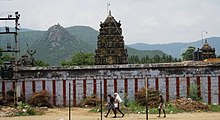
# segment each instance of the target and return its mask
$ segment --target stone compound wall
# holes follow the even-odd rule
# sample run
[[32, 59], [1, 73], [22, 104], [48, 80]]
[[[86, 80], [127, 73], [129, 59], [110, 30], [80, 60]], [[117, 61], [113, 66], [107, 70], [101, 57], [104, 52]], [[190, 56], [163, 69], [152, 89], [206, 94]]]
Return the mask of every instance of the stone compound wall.
[[[84, 98], [87, 96], [95, 95], [100, 96], [100, 81], [102, 81], [102, 87], [101, 87], [104, 100], [107, 100], [107, 94], [112, 94], [117, 91], [123, 99], [126, 92], [129, 99], [133, 100], [138, 90], [146, 86], [146, 80], [148, 83], [148, 88], [152, 88], [160, 91], [163, 95], [167, 101], [180, 97], [186, 97], [189, 93], [190, 86], [193, 86], [197, 88], [197, 94], [202, 97], [204, 102], [211, 104], [211, 103], [215, 103], [220, 104], [220, 67], [217, 65], [205, 65], [207, 64], [192, 65], [175, 64], [171, 64], [131, 65], [86, 66], [78, 66], [66, 68], [64, 67], [52, 67], [48, 68], [34, 67], [20, 68], [19, 70], [18, 91], [25, 95], [26, 102], [31, 94], [38, 91], [45, 90], [49, 91], [52, 97], [51, 102], [53, 105], [60, 106], [68, 106], [69, 99], [69, 82], [71, 87], [70, 95], [71, 99], [71, 104], [75, 106]], [[15, 81], [7, 80], [0, 80], [0, 91], [4, 96], [7, 91], [15, 88]]]

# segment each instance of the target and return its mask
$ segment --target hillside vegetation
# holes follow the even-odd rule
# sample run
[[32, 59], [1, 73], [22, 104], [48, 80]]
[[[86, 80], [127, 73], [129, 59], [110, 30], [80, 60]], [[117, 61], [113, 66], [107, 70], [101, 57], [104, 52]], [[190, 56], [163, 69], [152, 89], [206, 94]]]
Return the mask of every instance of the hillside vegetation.
[[[70, 59], [73, 55], [74, 53], [79, 52], [91, 53], [95, 53], [95, 49], [97, 49], [97, 37], [99, 33], [99, 32], [90, 27], [86, 26], [76, 26], [65, 28], [64, 29], [60, 24], [52, 26], [46, 31], [37, 31], [28, 29], [20, 30], [19, 35], [21, 53], [20, 55], [24, 54], [28, 50], [37, 50], [36, 54], [34, 54], [34, 58], [38, 60], [41, 60], [51, 65], [57, 66], [61, 64], [59, 63], [64, 60]], [[158, 50], [139, 50], [126, 46], [128, 53], [129, 56], [133, 55], [137, 55], [141, 58], [147, 56], [152, 57], [156, 55], [157, 55], [161, 56], [165, 54], [162, 51]], [[14, 43], [14, 36], [10, 35], [1, 35], [0, 38], [0, 47], [4, 49], [6, 49], [6, 47], [7, 43], [11, 43], [14, 46], [12, 43]]]

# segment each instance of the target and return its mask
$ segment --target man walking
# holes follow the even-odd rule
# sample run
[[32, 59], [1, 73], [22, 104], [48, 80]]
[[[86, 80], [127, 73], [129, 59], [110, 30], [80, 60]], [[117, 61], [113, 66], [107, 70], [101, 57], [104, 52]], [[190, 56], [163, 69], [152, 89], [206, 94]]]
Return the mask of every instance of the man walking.
[[108, 94], [108, 96], [110, 99], [109, 103], [108, 104], [108, 111], [106, 116], [105, 114], [106, 119], [107, 117], [110, 112], [110, 110], [112, 110], [114, 114], [114, 117], [112, 118], [116, 118], [116, 115], [114, 103], [114, 98], [110, 95], [112, 94]]
[[158, 108], [159, 112], [159, 116], [157, 117], [160, 117], [161, 111], [162, 110], [163, 110], [164, 116], [165, 117], [166, 117], [165, 108], [165, 102], [163, 97], [161, 93], [159, 96], [159, 104]]

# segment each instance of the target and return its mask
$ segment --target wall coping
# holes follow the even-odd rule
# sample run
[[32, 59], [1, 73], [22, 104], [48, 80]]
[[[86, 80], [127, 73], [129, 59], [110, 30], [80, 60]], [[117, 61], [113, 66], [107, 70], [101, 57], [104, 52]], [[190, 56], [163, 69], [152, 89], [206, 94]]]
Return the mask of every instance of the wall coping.
[[190, 68], [203, 67], [219, 67], [220, 65], [220, 63], [210, 63], [199, 61], [183, 61], [185, 62], [167, 63], [161, 63], [143, 64], [125, 64], [107, 65], [90, 65], [74, 66], [70, 66], [64, 67], [58, 66], [40, 67], [20, 67], [19, 66], [18, 71], [42, 71], [43, 70], [48, 71], [63, 71], [80, 70], [90, 70], [94, 69], [98, 70], [113, 69], [138, 69], [136, 68], [143, 69], [152, 69], [169, 68], [187, 68], [192, 67]]

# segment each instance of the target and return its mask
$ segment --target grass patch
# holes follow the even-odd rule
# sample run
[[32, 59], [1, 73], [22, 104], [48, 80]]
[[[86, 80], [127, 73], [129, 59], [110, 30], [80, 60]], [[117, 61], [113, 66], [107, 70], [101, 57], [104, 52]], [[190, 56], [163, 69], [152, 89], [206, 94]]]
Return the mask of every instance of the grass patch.
[[185, 111], [177, 108], [170, 103], [168, 103], [165, 109], [166, 113], [171, 114], [181, 113], [185, 112]]
[[[127, 107], [121, 105], [121, 110], [126, 114], [132, 113], [139, 114], [145, 114], [146, 112], [146, 108], [145, 106], [141, 106], [139, 105], [134, 101], [127, 103]], [[165, 108], [166, 114], [173, 114], [186, 112], [188, 112], [177, 108], [170, 103], [167, 103]], [[209, 105], [210, 111], [213, 112], [220, 112], [220, 105]], [[151, 114], [158, 114], [158, 108], [148, 108], [148, 113]], [[93, 108], [89, 111], [92, 112], [100, 112], [100, 107], [99, 108], [98, 106]], [[106, 112], [107, 110], [105, 106], [103, 106], [103, 112]]]
[[213, 112], [220, 112], [220, 105], [216, 105], [210, 104], [212, 105], [209, 105], [210, 110]]
[[[146, 112], [146, 108], [145, 106], [141, 106], [139, 105], [135, 102], [130, 102], [128, 105], [128, 110], [131, 110], [128, 112], [134, 113], [145, 114]], [[167, 114], [172, 114], [185, 112], [182, 110], [178, 109], [174, 106], [171, 104], [167, 104], [165, 110]], [[158, 114], [158, 108], [148, 108], [148, 113], [151, 114]]]
[[25, 116], [36, 115], [40, 115], [44, 114], [44, 112], [34, 107], [32, 107], [29, 105], [25, 103], [20, 104], [17, 108], [18, 109], [14, 112], [15, 113], [10, 116]]
[[135, 102], [128, 102], [127, 105], [127, 107], [121, 107], [124, 109], [121, 109], [128, 113], [146, 113], [145, 106], [141, 106], [139, 105]]
[[[121, 107], [120, 105], [122, 111], [126, 114], [132, 113], [139, 114], [145, 114], [146, 112], [146, 107], [144, 106], [139, 105], [134, 101], [130, 102], [128, 102], [127, 105], [127, 107], [121, 105]], [[171, 104], [167, 104], [165, 110], [167, 114], [170, 114], [181, 113], [185, 111], [178, 109], [174, 106]], [[158, 114], [158, 108], [148, 108], [148, 113], [151, 114]], [[100, 112], [100, 107], [95, 107], [91, 109], [90, 112]], [[106, 107], [103, 106], [103, 112], [106, 112], [107, 111]]]
[[[94, 107], [90, 110], [89, 111], [89, 112], [93, 112], [96, 113], [101, 112], [100, 108], [98, 107]], [[104, 108], [103, 111], [106, 111]]]

